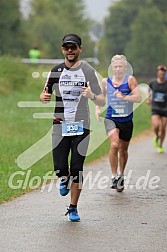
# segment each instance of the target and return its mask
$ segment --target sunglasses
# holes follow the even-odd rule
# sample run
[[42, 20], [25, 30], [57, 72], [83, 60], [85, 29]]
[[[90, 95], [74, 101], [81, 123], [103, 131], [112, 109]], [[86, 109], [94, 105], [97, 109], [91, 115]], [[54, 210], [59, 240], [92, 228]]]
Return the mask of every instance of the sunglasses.
[[76, 44], [72, 44], [70, 45], [64, 45], [63, 48], [66, 52], [67, 51], [70, 49], [73, 50], [77, 50], [78, 49], [78, 45]]

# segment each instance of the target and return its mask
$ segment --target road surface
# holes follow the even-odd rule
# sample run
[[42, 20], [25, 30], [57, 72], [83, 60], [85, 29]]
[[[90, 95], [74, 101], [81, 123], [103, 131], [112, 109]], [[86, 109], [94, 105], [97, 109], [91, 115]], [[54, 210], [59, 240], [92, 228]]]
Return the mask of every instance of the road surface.
[[[65, 197], [60, 196], [55, 184], [49, 193], [50, 184], [43, 190], [37, 190], [17, 198], [12, 201], [0, 205], [0, 251], [5, 252], [29, 252], [27, 251], [36, 252], [60, 252], [90, 252], [107, 252], [111, 251], [122, 252], [148, 252], [167, 251], [167, 154], [158, 154], [152, 146], [152, 137], [148, 136], [131, 142], [129, 153], [129, 159], [126, 172], [129, 182], [126, 186], [127, 188], [123, 193], [119, 193], [109, 188], [109, 183], [110, 171], [108, 158], [106, 157], [85, 167], [85, 183], [78, 207], [81, 221], [77, 223], [68, 222], [64, 215], [69, 202], [69, 195]], [[165, 147], [167, 153], [167, 141]]]

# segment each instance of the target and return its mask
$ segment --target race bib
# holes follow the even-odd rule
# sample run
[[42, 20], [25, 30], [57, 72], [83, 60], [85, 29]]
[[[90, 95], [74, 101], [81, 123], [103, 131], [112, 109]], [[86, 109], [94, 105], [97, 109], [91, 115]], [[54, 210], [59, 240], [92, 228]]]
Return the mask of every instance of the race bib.
[[165, 93], [155, 92], [153, 96], [153, 100], [156, 102], [165, 102], [165, 97], [166, 97]]
[[129, 115], [128, 102], [124, 103], [123, 102], [121, 103], [112, 105], [112, 117], [127, 117]]
[[82, 135], [84, 133], [83, 126], [83, 121], [75, 122], [68, 122], [62, 121], [62, 136], [69, 136]]

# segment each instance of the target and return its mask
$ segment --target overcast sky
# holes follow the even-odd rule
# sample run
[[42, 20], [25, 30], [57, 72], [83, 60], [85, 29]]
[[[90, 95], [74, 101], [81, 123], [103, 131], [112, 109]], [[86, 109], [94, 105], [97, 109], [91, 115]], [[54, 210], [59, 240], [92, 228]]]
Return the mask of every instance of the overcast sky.
[[100, 22], [103, 20], [106, 15], [107, 15], [109, 6], [112, 4], [113, 0], [84, 0], [86, 5], [86, 9], [87, 13], [90, 18]]
[[[107, 12], [108, 8], [114, 0], [84, 0], [84, 1], [86, 5], [86, 13], [88, 17], [92, 19], [97, 21], [102, 22], [102, 21], [107, 14]], [[20, 0], [22, 4], [22, 10], [24, 10], [25, 16], [28, 11], [29, 13], [28, 3], [32, 0]]]

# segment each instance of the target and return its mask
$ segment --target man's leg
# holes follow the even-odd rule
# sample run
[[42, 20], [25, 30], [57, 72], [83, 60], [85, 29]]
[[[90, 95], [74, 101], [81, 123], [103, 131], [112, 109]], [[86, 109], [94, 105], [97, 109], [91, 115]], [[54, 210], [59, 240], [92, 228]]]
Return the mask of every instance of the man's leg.
[[161, 121], [160, 122], [161, 119], [159, 115], [152, 115], [151, 119], [152, 123], [152, 126], [156, 136], [157, 142], [158, 143], [159, 136], [160, 132], [158, 131], [160, 131], [160, 127]]
[[109, 141], [110, 141], [110, 145], [109, 158], [111, 170], [113, 175], [116, 175], [117, 174], [118, 164], [118, 157], [119, 143], [120, 139], [119, 138], [119, 129], [115, 128], [117, 129], [114, 129], [108, 133]]
[[167, 119], [167, 117], [160, 117], [161, 126], [160, 129], [159, 144], [162, 148], [162, 146], [165, 138], [166, 133]]
[[[88, 148], [89, 140], [89, 130], [84, 130], [84, 134], [80, 136], [74, 137], [71, 143], [71, 155], [70, 170], [70, 174], [72, 179], [71, 190], [71, 198], [70, 205], [68, 209], [69, 219], [72, 221], [78, 221], [81, 219], [80, 218], [77, 211], [77, 206], [80, 195], [82, 189], [83, 177], [83, 166], [86, 154]], [[82, 154], [82, 155], [80, 154], [81, 152]]]
[[108, 133], [108, 135], [110, 143], [109, 160], [112, 174], [111, 181], [111, 186], [109, 186], [113, 189], [115, 189], [117, 188], [118, 176], [117, 172], [118, 166], [118, 159], [119, 143], [119, 129], [116, 128], [112, 130]]
[[[89, 136], [89, 130], [84, 129], [84, 134], [80, 136], [74, 137], [72, 142], [71, 145], [71, 155], [70, 170], [71, 176], [73, 181], [71, 185], [71, 204], [73, 205], [77, 205], [81, 191], [82, 187], [83, 177], [83, 166], [84, 162], [88, 147], [90, 137]], [[81, 152], [82, 154], [82, 155], [80, 154]]]
[[118, 177], [117, 191], [120, 192], [122, 192], [124, 189], [124, 173], [125, 169], [128, 159], [128, 149], [131, 137], [132, 137], [133, 127], [133, 122], [131, 121], [127, 121], [129, 122], [126, 122], [119, 124], [120, 132], [119, 153], [119, 163], [120, 173]]
[[122, 192], [124, 189], [124, 173], [128, 158], [128, 150], [129, 142], [127, 142], [123, 140], [120, 139], [119, 152], [119, 159], [120, 173], [118, 177], [117, 190], [118, 192]]
[[[61, 142], [54, 148], [53, 148], [52, 152], [54, 167], [55, 172], [58, 177], [64, 177], [69, 176], [69, 172], [68, 157], [70, 151], [69, 142], [68, 144], [68, 139], [63, 138]], [[54, 135], [53, 140], [54, 138], [53, 142], [56, 138]]]
[[59, 124], [55, 124], [53, 128], [52, 141], [52, 153], [54, 166], [54, 170], [56, 174], [60, 179], [61, 177], [60, 186], [60, 193], [62, 196], [66, 196], [69, 192], [69, 171], [68, 158], [70, 150], [70, 138], [61, 136], [61, 129]]
[[70, 204], [73, 205], [75, 205], [76, 206], [78, 202], [82, 188], [81, 187], [81, 183], [78, 183], [72, 182], [71, 187], [71, 200]]
[[128, 150], [129, 142], [125, 141], [120, 139], [119, 152], [120, 155], [119, 156], [120, 174], [121, 175], [125, 174], [124, 173], [125, 168], [127, 163], [128, 157]]
[[158, 140], [157, 143], [158, 151], [159, 153], [163, 153], [164, 152], [163, 149], [162, 144], [163, 146], [163, 142], [165, 138], [166, 129], [167, 121], [167, 117], [162, 117], [158, 115], [153, 115], [152, 118], [152, 123], [154, 131]]
[[71, 187], [71, 199], [69, 207], [67, 209], [66, 215], [68, 215], [68, 220], [75, 222], [80, 221], [80, 216], [78, 214], [77, 206], [81, 191], [80, 184], [81, 183], [78, 183], [72, 182]]

